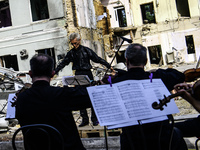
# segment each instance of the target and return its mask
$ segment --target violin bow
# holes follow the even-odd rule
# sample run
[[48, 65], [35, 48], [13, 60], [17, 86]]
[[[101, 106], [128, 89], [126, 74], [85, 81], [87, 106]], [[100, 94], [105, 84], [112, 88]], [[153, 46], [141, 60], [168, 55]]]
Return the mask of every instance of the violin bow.
[[[121, 47], [125, 40], [126, 41], [129, 43], [132, 43], [132, 40], [130, 39], [125, 38], [121, 36], [119, 37], [123, 40], [122, 41], [119, 47], [118, 46], [118, 50], [116, 51], [114, 56], [112, 60], [109, 65], [110, 65], [110, 67], [113, 62], [115, 58]], [[109, 69], [108, 67], [104, 75], [104, 78], [107, 73]]]
[[196, 68], [196, 70], [199, 66], [200, 62], [200, 55], [197, 63]]

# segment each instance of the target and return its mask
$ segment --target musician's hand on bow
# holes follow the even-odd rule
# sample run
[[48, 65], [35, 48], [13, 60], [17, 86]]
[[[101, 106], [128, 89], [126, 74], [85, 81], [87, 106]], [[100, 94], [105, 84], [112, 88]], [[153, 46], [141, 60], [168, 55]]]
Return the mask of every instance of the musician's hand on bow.
[[111, 71], [111, 75], [114, 76], [116, 75], [117, 71], [113, 69], [113, 67], [110, 68]]
[[174, 87], [174, 88], [177, 92], [181, 90], [186, 90], [192, 88], [192, 84], [182, 83], [178, 83], [180, 84], [176, 84]]
[[191, 92], [189, 92], [187, 91], [195, 86], [190, 85], [192, 84], [181, 83], [174, 86], [174, 87], [177, 92], [181, 92], [182, 93], [181, 96], [183, 98], [187, 101], [199, 112], [200, 112], [200, 100], [197, 99], [193, 96], [192, 96]]
[[190, 94], [187, 90], [192, 88], [192, 85], [191, 84], [183, 83], [178, 83], [180, 84], [176, 84], [174, 87], [175, 91], [177, 92], [181, 92], [182, 93], [181, 97], [187, 100], [188, 99], [192, 98], [191, 92]]

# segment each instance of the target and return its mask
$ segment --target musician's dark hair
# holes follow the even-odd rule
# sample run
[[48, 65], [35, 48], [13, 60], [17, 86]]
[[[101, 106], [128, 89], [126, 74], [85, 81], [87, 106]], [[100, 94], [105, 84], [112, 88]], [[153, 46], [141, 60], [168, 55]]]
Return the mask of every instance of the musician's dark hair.
[[52, 76], [52, 72], [54, 68], [54, 61], [52, 57], [46, 54], [40, 53], [35, 55], [31, 58], [30, 63], [30, 65], [32, 73], [33, 78], [34, 77], [38, 76], [39, 77], [45, 76], [50, 77]]
[[147, 51], [146, 47], [145, 47], [140, 44], [136, 43], [137, 44], [130, 44], [127, 48], [125, 52], [125, 58], [127, 58], [127, 59], [130, 63], [132, 65], [137, 66], [144, 65], [145, 67], [147, 60], [147, 56], [146, 51]]

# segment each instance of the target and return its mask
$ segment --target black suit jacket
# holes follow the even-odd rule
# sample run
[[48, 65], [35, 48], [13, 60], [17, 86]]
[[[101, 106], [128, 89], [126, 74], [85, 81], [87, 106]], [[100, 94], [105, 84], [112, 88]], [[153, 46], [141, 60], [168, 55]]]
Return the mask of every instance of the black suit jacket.
[[17, 99], [16, 112], [16, 116], [21, 126], [32, 124], [47, 124], [51, 125], [56, 128], [60, 131], [64, 138], [65, 144], [65, 149], [70, 150], [85, 150], [80, 139], [78, 131], [73, 116], [71, 112], [73, 110], [79, 110], [84, 108], [91, 107], [91, 104], [86, 88], [80, 87], [73, 88], [71, 87], [56, 87], [50, 86], [48, 82], [44, 81], [36, 81], [31, 88], [19, 94]]
[[[135, 150], [143, 150], [145, 145], [147, 149], [151, 149], [158, 150], [160, 145], [161, 150], [168, 150], [171, 137], [171, 133], [173, 132], [172, 147], [173, 150], [183, 150], [187, 149], [187, 148], [184, 141], [182, 137], [177, 131], [173, 131], [170, 124], [169, 124], [168, 120], [164, 120], [166, 121], [162, 121], [150, 123], [139, 125], [124, 127], [122, 128], [121, 141], [121, 150], [131, 150], [131, 146], [135, 146], [134, 147]], [[184, 74], [174, 69], [168, 69], [164, 70], [162, 69], [158, 69], [157, 71], [153, 73], [153, 78], [161, 78], [164, 83], [170, 92], [175, 84], [183, 82], [185, 78]], [[144, 69], [140, 68], [133, 68], [131, 69], [130, 69], [125, 73], [113, 81], [114, 83], [126, 80], [136, 80], [149, 79], [150, 72], [145, 72]], [[159, 114], [159, 109], [158, 112]]]

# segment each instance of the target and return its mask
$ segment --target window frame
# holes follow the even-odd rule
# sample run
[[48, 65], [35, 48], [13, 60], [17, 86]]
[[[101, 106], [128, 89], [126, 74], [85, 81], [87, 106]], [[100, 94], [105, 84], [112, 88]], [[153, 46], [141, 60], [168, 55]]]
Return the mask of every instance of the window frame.
[[[114, 7], [115, 19], [117, 23], [118, 21], [118, 26], [121, 27], [127, 27], [127, 22], [126, 11], [124, 6], [120, 6], [118, 7]], [[125, 25], [120, 25], [119, 16], [118, 10], [121, 10], [123, 9], [124, 10], [125, 16]], [[122, 12], [123, 11], [121, 11], [121, 12]], [[123, 21], [123, 20], [122, 19], [122, 21]]]

